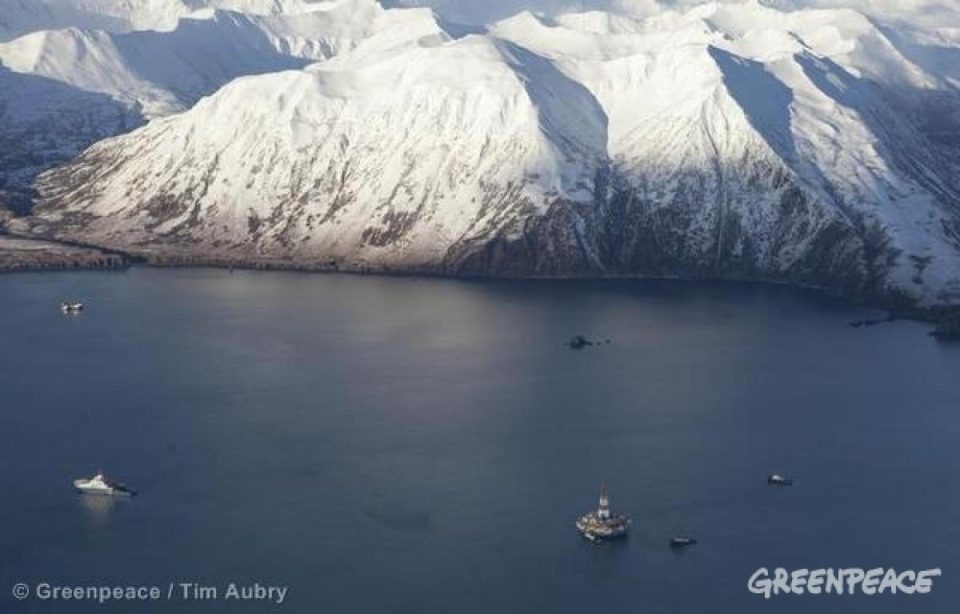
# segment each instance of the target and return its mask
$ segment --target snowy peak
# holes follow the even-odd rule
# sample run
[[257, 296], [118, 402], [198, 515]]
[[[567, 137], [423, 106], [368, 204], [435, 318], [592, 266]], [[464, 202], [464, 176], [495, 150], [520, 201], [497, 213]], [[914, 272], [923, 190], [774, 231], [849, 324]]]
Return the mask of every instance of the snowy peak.
[[[132, 129], [143, 121], [183, 111], [237, 77], [301, 68], [360, 46], [365, 40], [376, 39], [364, 48], [371, 53], [388, 53], [425, 40], [442, 39], [444, 35], [428, 9], [386, 11], [374, 0], [342, 0], [319, 3], [285, 2], [136, 2], [97, 0], [74, 2], [45, 0], [46, 4], [15, 4], [37, 18], [52, 15], [77, 25], [59, 29], [35, 31], [0, 44], [0, 59], [12, 83], [49, 82], [49, 88], [65, 93], [40, 106], [52, 115], [45, 121], [36, 117], [36, 110], [12, 89], [0, 90], [0, 138], [20, 138], [25, 131], [35, 133], [29, 142], [38, 149], [26, 156], [19, 146], [0, 170], [0, 205], [25, 206], [30, 182], [42, 170], [72, 157], [96, 140]], [[63, 130], [62, 109], [51, 101], [64, 101], [72, 90], [78, 103], [97, 101], [88, 117], [100, 117], [101, 102], [117, 108], [123, 117], [139, 120], [108, 121], [94, 130], [77, 121], [77, 134], [47, 133], [44, 126]], [[148, 15], [173, 17], [161, 29], [130, 31], [136, 20]], [[72, 11], [86, 11], [105, 18], [109, 23], [73, 16]], [[111, 20], [122, 14], [129, 23], [121, 28]], [[21, 0], [0, 0], [10, 5]], [[226, 9], [244, 8], [251, 13]], [[107, 29], [89, 29], [91, 25]]]
[[180, 19], [191, 16], [200, 17], [215, 9], [260, 16], [284, 14], [300, 14], [338, 9], [345, 5], [349, 8], [361, 8], [374, 4], [376, 0], [337, 0], [325, 2], [313, 2], [306, 0], [0, 0], [0, 41], [9, 40], [34, 31], [79, 27], [85, 29], [96, 29], [117, 33], [139, 30], [169, 30], [175, 28]]
[[[0, 60], [13, 71], [46, 77], [84, 90], [106, 94], [124, 102], [142, 105], [150, 118], [182, 110], [236, 77], [303, 67], [310, 62], [325, 59], [351, 48], [378, 31], [393, 25], [408, 27], [414, 25], [412, 19], [389, 19], [374, 0], [345, 0], [341, 2], [315, 5], [308, 12], [259, 15], [210, 8], [178, 20], [175, 27], [167, 31], [139, 31], [120, 34], [74, 28], [38, 31], [0, 45]], [[412, 33], [393, 37], [408, 41]]]
[[719, 68], [726, 91], [737, 103], [752, 127], [779, 156], [787, 162], [797, 161], [798, 155], [791, 128], [792, 122], [791, 108], [794, 96], [792, 90], [767, 70], [762, 63], [739, 56], [711, 45], [706, 48], [710, 56]]
[[[0, 56], [9, 67], [146, 107], [157, 119], [129, 134], [97, 143], [68, 164], [39, 176], [35, 217], [17, 222], [22, 229], [146, 254], [155, 259], [286, 263], [300, 266], [509, 275], [679, 275], [777, 280], [824, 287], [841, 294], [929, 304], [960, 301], [960, 97], [951, 61], [959, 47], [949, 25], [931, 28], [909, 10], [903, 22], [878, 16], [870, 2], [818, 2], [815, 9], [757, 1], [619, 3], [617, 10], [599, 0], [584, 12], [517, 10], [484, 27], [454, 25], [465, 12], [493, 7], [438, 0], [428, 8], [390, 9], [368, 0], [251, 6], [244, 13], [225, 10], [227, 2], [192, 3], [172, 30], [122, 33], [74, 29], [31, 34], [0, 46]], [[544, 1], [523, 8], [555, 9], [565, 3]]]
[[[65, 171], [79, 182], [66, 181], [59, 171], [38, 184], [51, 201], [66, 202], [109, 240], [158, 233], [184, 242], [242, 252], [280, 250], [303, 257], [323, 255], [381, 266], [435, 266], [452, 244], [514, 227], [558, 197], [590, 200], [595, 170], [605, 162], [605, 116], [590, 94], [535, 54], [511, 44], [475, 35], [430, 46], [413, 46], [398, 55], [356, 65], [344, 62], [316, 65], [307, 70], [238, 79], [185, 114], [152, 123], [138, 132], [94, 146]], [[110, 170], [99, 163], [105, 159], [130, 161]]]

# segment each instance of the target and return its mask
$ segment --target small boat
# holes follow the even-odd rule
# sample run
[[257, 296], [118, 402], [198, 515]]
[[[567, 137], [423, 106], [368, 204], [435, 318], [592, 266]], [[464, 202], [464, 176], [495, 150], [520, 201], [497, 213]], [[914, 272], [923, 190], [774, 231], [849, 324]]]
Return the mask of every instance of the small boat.
[[602, 488], [597, 510], [589, 512], [576, 521], [576, 527], [585, 538], [593, 542], [610, 539], [626, 537], [630, 521], [626, 515], [611, 513], [606, 487]]
[[677, 549], [692, 546], [696, 544], [697, 540], [691, 537], [682, 535], [674, 537], [670, 540], [670, 546]]
[[81, 302], [65, 302], [67, 301], [61, 303], [61, 309], [63, 313], [70, 314], [78, 314], [84, 310], [84, 304]]
[[572, 349], [577, 350], [583, 349], [583, 348], [594, 345], [591, 341], [587, 340], [584, 336], [580, 335], [576, 335], [569, 341], [567, 345]]
[[778, 474], [773, 474], [768, 477], [768, 485], [787, 486], [791, 486], [793, 483], [793, 479], [788, 477], [782, 476]]
[[137, 494], [122, 483], [114, 482], [105, 477], [102, 473], [99, 473], [92, 478], [88, 479], [80, 479], [74, 480], [74, 486], [78, 493], [83, 494], [111, 496], [132, 496]]

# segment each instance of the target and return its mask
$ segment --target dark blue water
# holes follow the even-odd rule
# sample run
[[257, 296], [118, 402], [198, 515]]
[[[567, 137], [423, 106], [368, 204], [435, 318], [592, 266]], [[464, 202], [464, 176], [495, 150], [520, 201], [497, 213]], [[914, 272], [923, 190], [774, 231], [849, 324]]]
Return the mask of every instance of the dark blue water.
[[[668, 282], [485, 283], [273, 273], [134, 269], [125, 273], [21, 274], [0, 277], [0, 609], [5, 612], [713, 612], [955, 612], [960, 601], [960, 485], [960, 347], [937, 344], [922, 323], [901, 322], [857, 330], [846, 323], [877, 313], [784, 288]], [[927, 596], [761, 598], [748, 592], [747, 579], [759, 566], [791, 568], [852, 567], [943, 568]], [[11, 587], [17, 581], [75, 585], [257, 582], [290, 586], [284, 605], [168, 601], [107, 606], [12, 600]], [[572, 521], [593, 505], [601, 482], [609, 484], [614, 508], [633, 516], [633, 533], [625, 543], [594, 546], [577, 537]], [[140, 489], [139, 498], [109, 504], [74, 495], [70, 482], [100, 468]], [[681, 530], [698, 536], [700, 544], [681, 555], [670, 550], [667, 539]], [[613, 343], [576, 352], [563, 346], [577, 332]], [[86, 300], [89, 310], [75, 319], [58, 312], [61, 298]], [[798, 478], [793, 488], [766, 487], [765, 476], [776, 470]]]

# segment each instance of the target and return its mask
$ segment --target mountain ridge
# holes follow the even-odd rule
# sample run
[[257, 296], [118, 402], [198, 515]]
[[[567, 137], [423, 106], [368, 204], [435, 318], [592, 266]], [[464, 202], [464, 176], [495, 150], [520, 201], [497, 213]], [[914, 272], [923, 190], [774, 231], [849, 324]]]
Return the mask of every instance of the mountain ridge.
[[503, 276], [670, 276], [751, 279], [817, 286], [845, 296], [928, 306], [960, 303], [960, 92], [936, 49], [900, 51], [919, 40], [912, 29], [899, 41], [867, 14], [844, 8], [784, 11], [751, 1], [707, 4], [639, 16], [596, 12], [547, 16], [524, 12], [479, 29], [451, 27], [439, 13], [377, 9], [404, 27], [363, 29], [354, 42], [312, 65], [235, 79], [183, 112], [156, 119], [130, 134], [100, 141], [68, 164], [39, 176], [34, 216], [11, 223], [20, 232], [85, 242], [165, 261], [277, 263], [306, 268]]

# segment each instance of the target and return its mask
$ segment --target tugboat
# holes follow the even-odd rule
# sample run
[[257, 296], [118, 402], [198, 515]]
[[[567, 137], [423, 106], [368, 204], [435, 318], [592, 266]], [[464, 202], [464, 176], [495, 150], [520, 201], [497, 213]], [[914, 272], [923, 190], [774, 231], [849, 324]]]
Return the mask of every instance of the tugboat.
[[82, 494], [112, 496], [134, 496], [136, 493], [127, 487], [125, 484], [114, 482], [106, 478], [102, 473], [99, 473], [92, 478], [88, 479], [80, 479], [74, 480], [74, 486], [78, 493]]
[[80, 302], [68, 302], [66, 301], [61, 303], [61, 309], [63, 313], [68, 314], [78, 314], [84, 310], [84, 304]]
[[576, 335], [569, 341], [567, 345], [572, 349], [576, 350], [580, 350], [586, 347], [594, 345], [591, 341], [587, 340], [584, 336], [580, 335]]
[[679, 549], [684, 548], [695, 545], [697, 543], [697, 539], [684, 535], [673, 537], [670, 541], [670, 546], [675, 549]]
[[630, 521], [626, 515], [611, 513], [606, 486], [602, 486], [598, 509], [594, 511], [589, 512], [576, 521], [576, 527], [585, 538], [593, 542], [597, 542], [602, 540], [626, 537]]
[[790, 486], [794, 483], [792, 478], [782, 476], [778, 474], [773, 474], [768, 477], [768, 485], [783, 486]]

